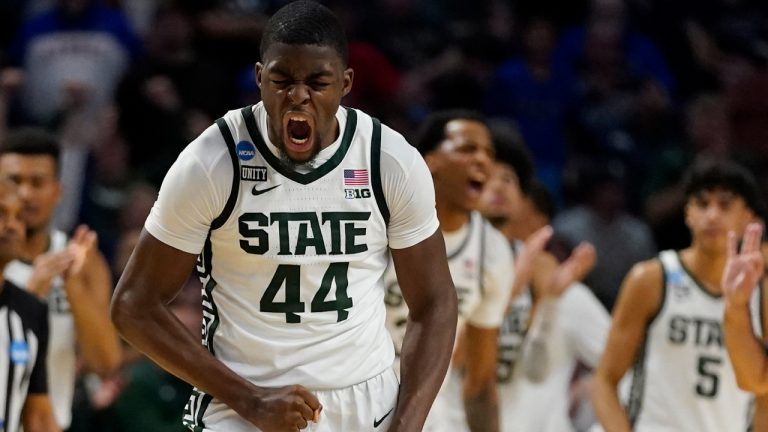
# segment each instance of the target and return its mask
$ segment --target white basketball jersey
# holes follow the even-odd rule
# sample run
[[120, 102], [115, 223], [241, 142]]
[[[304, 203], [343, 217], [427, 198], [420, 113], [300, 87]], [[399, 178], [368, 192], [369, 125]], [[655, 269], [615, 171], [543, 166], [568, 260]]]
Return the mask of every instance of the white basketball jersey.
[[[645, 345], [641, 349], [632, 372], [632, 383], [629, 391], [627, 413], [636, 432], [714, 432], [747, 431], [750, 425], [753, 397], [738, 388], [730, 360], [725, 348], [723, 329], [724, 299], [706, 291], [683, 265], [677, 251], [665, 251], [659, 254], [664, 276], [663, 302], [656, 317], [652, 319], [647, 330]], [[755, 328], [760, 330], [759, 313], [760, 288], [751, 299]]]
[[[499, 331], [497, 369], [497, 381], [500, 387], [511, 382], [522, 356], [523, 345], [530, 323], [531, 312], [534, 301], [533, 293], [530, 287], [526, 287], [518, 297], [514, 299]], [[515, 257], [519, 256], [523, 248], [522, 242], [516, 241], [512, 243], [512, 252]]]
[[[489, 230], [496, 230], [477, 212], [473, 212], [468, 223], [458, 231], [449, 233], [443, 232], [450, 273], [457, 292], [459, 313], [457, 335], [461, 332], [467, 320], [471, 318], [483, 300], [484, 292], [483, 282], [484, 270], [483, 261], [486, 253], [498, 253], [485, 247]], [[387, 328], [392, 336], [395, 346], [395, 352], [399, 357], [405, 333], [409, 310], [402, 296], [393, 264], [391, 262], [385, 274], [387, 314]], [[508, 265], [511, 269], [512, 264], [511, 259]]]
[[[71, 312], [64, 287], [63, 280], [57, 276], [53, 281], [47, 300], [49, 307], [49, 332], [48, 371], [49, 391], [58, 425], [63, 428], [68, 428], [71, 421], [71, 415], [76, 373], [76, 340], [74, 318]], [[4, 270], [4, 278], [25, 290], [33, 269], [31, 263], [15, 260], [7, 265]], [[68, 239], [65, 233], [53, 229], [50, 233], [50, 242], [48, 252], [54, 252], [62, 250], [66, 247]]]
[[[511, 290], [512, 276], [512, 255], [506, 239], [477, 212], [472, 212], [468, 223], [455, 232], [443, 232], [446, 245], [448, 264], [459, 302], [458, 309], [457, 336], [461, 334], [467, 322], [482, 328], [498, 327], [502, 321]], [[462, 380], [460, 372], [451, 368], [435, 400], [424, 427], [424, 431], [468, 431], [463, 401]], [[389, 266], [385, 278], [387, 289], [387, 327], [393, 336], [396, 350], [399, 355], [405, 333], [408, 309], [402, 297], [393, 266]], [[398, 361], [395, 366], [398, 371], [400, 366]]]
[[[391, 339], [384, 326], [385, 318], [383, 275], [389, 261], [387, 231], [388, 212], [382, 193], [379, 173], [380, 123], [358, 110], [347, 109], [345, 122], [340, 124], [341, 143], [327, 162], [304, 174], [285, 167], [267, 146], [260, 131], [265, 130], [266, 116], [263, 105], [230, 112], [217, 122], [228, 145], [235, 168], [234, 189], [222, 215], [213, 222], [198, 263], [203, 289], [203, 344], [224, 364], [258, 386], [274, 387], [300, 383], [311, 390], [339, 389], [363, 382], [380, 374], [392, 365], [394, 354]], [[194, 390], [184, 415], [185, 424], [191, 427], [210, 426], [231, 410], [210, 396]]]

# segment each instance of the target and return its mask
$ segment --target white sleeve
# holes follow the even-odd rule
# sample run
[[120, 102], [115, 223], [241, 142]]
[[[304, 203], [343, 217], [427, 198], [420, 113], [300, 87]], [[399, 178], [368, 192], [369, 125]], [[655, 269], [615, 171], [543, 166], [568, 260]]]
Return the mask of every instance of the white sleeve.
[[233, 173], [232, 163], [225, 143], [217, 126], [212, 125], [182, 151], [164, 178], [158, 197], [145, 223], [145, 229], [153, 236], [165, 244], [188, 253], [197, 254], [201, 251], [212, 221], [221, 213], [229, 196], [232, 185]]
[[403, 137], [382, 124], [381, 173], [383, 191], [390, 214], [390, 219], [388, 228], [389, 246], [393, 249], [401, 249], [410, 247], [424, 240], [436, 232], [439, 227], [436, 213], [434, 188], [430, 171], [422, 157]]
[[592, 368], [596, 367], [605, 347], [610, 327], [610, 316], [603, 306], [586, 286], [581, 283], [577, 283], [567, 289], [563, 296], [560, 307], [562, 326], [571, 347], [580, 360]]
[[480, 303], [469, 315], [468, 322], [477, 327], [486, 328], [492, 328], [499, 327], [503, 321], [511, 293], [513, 278], [513, 258], [510, 245], [506, 238], [499, 232], [488, 224], [486, 224], [486, 236], [483, 267], [483, 289]]

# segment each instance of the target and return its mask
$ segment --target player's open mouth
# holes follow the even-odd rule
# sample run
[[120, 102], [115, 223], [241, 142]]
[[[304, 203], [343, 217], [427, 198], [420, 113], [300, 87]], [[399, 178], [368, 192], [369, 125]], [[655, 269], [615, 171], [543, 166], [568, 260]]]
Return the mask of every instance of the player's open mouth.
[[313, 130], [314, 123], [310, 117], [304, 114], [294, 113], [289, 113], [284, 116], [283, 124], [284, 130], [284, 143], [287, 150], [298, 153], [302, 153], [310, 150], [312, 146]]
[[468, 184], [469, 189], [474, 192], [481, 192], [483, 188], [484, 184], [484, 182], [476, 180], [470, 180]]
[[487, 180], [485, 173], [480, 170], [473, 170], [469, 173], [467, 186], [470, 192], [475, 193], [480, 193], [483, 189]]

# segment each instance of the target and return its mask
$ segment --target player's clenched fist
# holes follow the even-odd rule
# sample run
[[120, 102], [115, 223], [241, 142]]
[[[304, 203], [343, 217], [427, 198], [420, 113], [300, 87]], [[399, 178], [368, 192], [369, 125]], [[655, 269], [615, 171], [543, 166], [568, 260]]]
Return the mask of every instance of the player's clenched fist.
[[293, 385], [284, 387], [263, 389], [261, 393], [257, 395], [256, 408], [251, 405], [246, 412], [239, 413], [260, 428], [263, 432], [276, 432], [295, 431], [306, 428], [309, 421], [318, 421], [319, 413], [322, 407], [317, 398], [305, 388], [299, 385]]

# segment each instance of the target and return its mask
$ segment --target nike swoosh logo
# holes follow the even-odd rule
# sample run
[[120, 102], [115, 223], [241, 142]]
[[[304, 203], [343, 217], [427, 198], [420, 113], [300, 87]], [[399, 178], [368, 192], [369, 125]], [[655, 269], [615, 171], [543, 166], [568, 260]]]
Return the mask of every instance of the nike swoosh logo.
[[374, 428], [378, 428], [379, 425], [390, 415], [394, 408], [391, 408], [381, 419], [377, 420], [375, 418], [373, 424]]
[[253, 187], [252, 192], [253, 195], [256, 196], [263, 194], [272, 190], [280, 186], [280, 184], [264, 189], [260, 189], [262, 190], [257, 189], [256, 186]]

